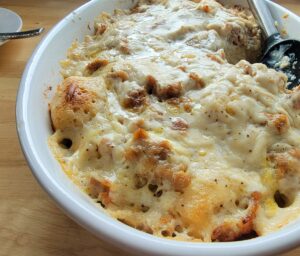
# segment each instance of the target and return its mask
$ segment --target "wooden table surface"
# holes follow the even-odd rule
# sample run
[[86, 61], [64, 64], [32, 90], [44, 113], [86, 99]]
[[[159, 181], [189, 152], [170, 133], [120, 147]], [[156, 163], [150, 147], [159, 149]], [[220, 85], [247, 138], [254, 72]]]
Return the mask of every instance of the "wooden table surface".
[[[31, 39], [11, 41], [0, 47], [0, 256], [6, 256], [10, 255], [17, 256], [42, 256], [46, 255], [65, 256], [107, 256], [130, 255], [100, 240], [78, 225], [59, 210], [55, 204], [41, 188], [31, 174], [20, 148], [15, 127], [15, 101], [20, 79], [25, 65], [33, 50], [41, 38], [37, 37]], [[86, 1], [80, 0], [25, 0], [0, 0], [0, 7], [8, 8], [16, 12], [23, 18], [23, 30], [42, 26], [48, 31], [51, 27], [72, 10]], [[300, 0], [276, 0], [281, 4], [287, 7], [300, 15]], [[283, 255], [292, 256], [300, 255], [300, 248]]]

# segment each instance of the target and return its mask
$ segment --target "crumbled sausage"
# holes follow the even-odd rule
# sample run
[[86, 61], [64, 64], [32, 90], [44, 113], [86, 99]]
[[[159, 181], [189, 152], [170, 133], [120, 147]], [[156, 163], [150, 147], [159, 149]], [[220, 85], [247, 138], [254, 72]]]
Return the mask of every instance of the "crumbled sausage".
[[180, 96], [182, 91], [182, 87], [181, 83], [173, 83], [175, 84], [166, 85], [168, 86], [157, 89], [157, 96], [161, 98], [162, 99], [168, 99]]
[[130, 91], [125, 98], [123, 102], [124, 107], [127, 108], [137, 108], [145, 104], [146, 100], [146, 93], [144, 89], [142, 87], [141, 89]]
[[180, 96], [182, 91], [182, 85], [180, 82], [160, 87], [158, 84], [157, 80], [152, 76], [150, 75], [148, 75], [146, 79], [146, 87], [148, 94], [153, 94], [155, 95], [161, 99], [169, 99]]
[[155, 78], [153, 76], [149, 75], [148, 75], [146, 79], [146, 86], [147, 92], [150, 94], [154, 94], [152, 93], [156, 92], [157, 82]]
[[162, 142], [150, 144], [149, 146], [150, 146], [147, 150], [147, 151], [151, 157], [152, 156], [160, 160], [166, 160], [170, 152], [170, 145], [168, 141], [162, 141]]
[[87, 69], [89, 73], [93, 73], [99, 69], [109, 64], [108, 60], [102, 59], [96, 59], [90, 63], [86, 66], [86, 70]]
[[147, 140], [148, 136], [148, 133], [143, 129], [139, 128], [133, 135], [133, 138], [135, 143], [129, 148], [125, 151], [125, 159], [131, 161], [135, 161], [140, 159], [144, 157], [146, 159], [153, 164], [157, 163], [158, 161], [162, 161], [167, 159], [170, 153], [170, 151], [171, 147], [169, 141], [153, 142]]
[[180, 171], [173, 174], [172, 182], [174, 187], [174, 188], [176, 192], [183, 192], [183, 191], [191, 182], [191, 177], [186, 173], [182, 171]]
[[121, 70], [119, 71], [115, 71], [110, 73], [109, 76], [112, 78], [117, 79], [121, 79], [122, 82], [127, 81], [129, 78], [129, 76], [127, 72]]

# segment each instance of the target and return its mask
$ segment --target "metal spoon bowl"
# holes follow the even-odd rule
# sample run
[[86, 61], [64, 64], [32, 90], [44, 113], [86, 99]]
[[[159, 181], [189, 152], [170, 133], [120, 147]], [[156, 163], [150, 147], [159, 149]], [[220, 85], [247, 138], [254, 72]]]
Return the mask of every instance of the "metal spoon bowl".
[[276, 28], [274, 20], [272, 16], [265, 0], [248, 0], [249, 6], [259, 22], [264, 32], [266, 39], [263, 56], [261, 62], [265, 64], [269, 67], [282, 72], [286, 74], [288, 78], [288, 89], [292, 89], [300, 84], [300, 41], [292, 39], [283, 39]]
[[282, 40], [279, 42], [272, 45], [265, 53], [262, 59], [262, 62], [267, 65], [267, 66], [276, 70], [284, 72], [288, 78], [288, 89], [292, 89], [300, 84], [300, 42], [292, 39]]

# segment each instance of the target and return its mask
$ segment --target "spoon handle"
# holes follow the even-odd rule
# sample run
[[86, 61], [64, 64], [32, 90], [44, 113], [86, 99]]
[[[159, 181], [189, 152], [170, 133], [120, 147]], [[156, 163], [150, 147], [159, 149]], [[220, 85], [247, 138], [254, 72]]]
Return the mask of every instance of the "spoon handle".
[[265, 34], [266, 38], [268, 38], [276, 34], [278, 34], [278, 31], [275, 25], [274, 20], [269, 9], [265, 0], [248, 0], [248, 4], [249, 4], [251, 10], [256, 18], [259, 22]]
[[43, 32], [44, 28], [40, 28], [32, 30], [31, 30], [19, 32], [5, 33], [0, 33], [0, 40], [6, 40], [15, 39], [26, 38], [40, 35]]

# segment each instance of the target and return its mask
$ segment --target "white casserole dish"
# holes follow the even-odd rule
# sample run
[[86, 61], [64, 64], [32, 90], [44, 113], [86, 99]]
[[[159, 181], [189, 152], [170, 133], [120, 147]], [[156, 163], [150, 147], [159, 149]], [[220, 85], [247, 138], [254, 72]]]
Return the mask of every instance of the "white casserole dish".
[[[48, 100], [44, 93], [50, 85], [54, 88], [51, 92], [55, 91], [55, 86], [62, 81], [59, 71], [59, 61], [65, 58], [66, 51], [75, 39], [83, 40], [84, 35], [92, 33], [87, 26], [93, 27], [93, 19], [102, 11], [110, 12], [117, 8], [128, 8], [134, 4], [132, 0], [103, 0], [99, 1], [95, 0], [89, 2], [71, 13], [52, 29], [50, 33], [42, 40], [29, 61], [23, 75], [18, 93], [16, 115], [17, 113], [17, 127], [20, 140], [24, 153], [33, 173], [41, 185], [48, 193], [68, 215], [84, 227], [103, 239], [119, 247], [140, 255], [201, 256], [217, 255], [224, 256], [229, 255], [233, 256], [238, 255], [244, 256], [249, 255], [272, 255], [292, 248], [300, 244], [300, 221], [292, 224], [275, 233], [267, 236], [245, 241], [224, 243], [194, 243], [173, 241], [152, 236], [129, 227], [111, 218], [78, 189], [64, 173], [48, 147], [48, 137], [52, 133], [50, 123], [48, 111]], [[300, 24], [300, 18], [287, 10], [269, 1], [269, 3], [273, 16], [286, 30], [291, 37], [300, 39], [300, 34], [298, 28]], [[244, 3], [247, 1], [225, 1], [233, 3]], [[289, 14], [289, 19], [282, 19], [283, 14]]]

